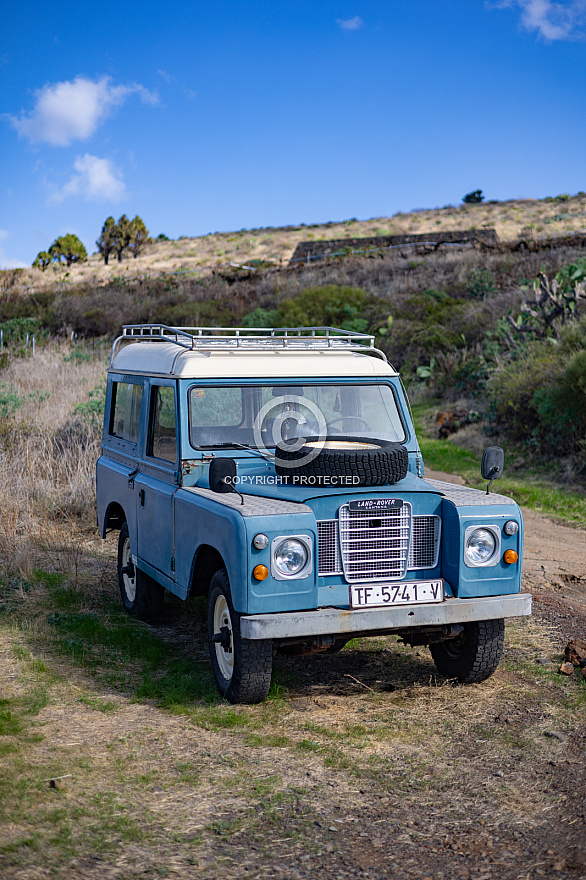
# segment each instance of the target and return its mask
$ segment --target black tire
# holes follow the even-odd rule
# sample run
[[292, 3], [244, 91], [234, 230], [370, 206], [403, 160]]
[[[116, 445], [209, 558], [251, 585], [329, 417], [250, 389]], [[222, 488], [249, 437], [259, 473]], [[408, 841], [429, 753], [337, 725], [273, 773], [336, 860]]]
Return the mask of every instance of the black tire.
[[444, 677], [456, 679], [458, 682], [468, 684], [482, 681], [488, 678], [496, 671], [503, 654], [505, 625], [503, 619], [496, 619], [465, 624], [464, 632], [454, 639], [433, 643], [429, 647], [437, 669]]
[[[279, 444], [276, 449], [275, 465], [277, 474], [281, 476], [303, 475], [309, 477], [359, 478], [359, 482], [353, 482], [348, 484], [365, 486], [393, 484], [405, 478], [408, 468], [408, 454], [404, 445], [368, 438], [348, 437], [335, 434], [324, 439], [337, 444], [347, 444], [347, 448], [321, 448], [315, 456], [315, 446], [303, 445], [299, 450], [292, 450], [284, 444]], [[316, 438], [307, 438], [306, 443], [319, 442]], [[369, 448], [360, 448], [360, 444], [368, 444]], [[301, 461], [309, 456], [309, 460]]]
[[145, 573], [133, 565], [131, 557], [131, 547], [128, 526], [126, 522], [121, 526], [118, 545], [118, 579], [122, 602], [126, 611], [133, 616], [145, 620], [149, 620], [160, 616], [162, 610], [164, 598], [164, 588]]
[[[272, 671], [272, 640], [245, 640], [240, 634], [240, 615], [234, 611], [231, 598], [228, 576], [224, 568], [214, 574], [211, 580], [208, 598], [208, 633], [210, 657], [218, 690], [222, 696], [233, 703], [253, 704], [261, 702], [267, 697], [270, 687]], [[214, 636], [224, 636], [224, 641], [214, 640]]]

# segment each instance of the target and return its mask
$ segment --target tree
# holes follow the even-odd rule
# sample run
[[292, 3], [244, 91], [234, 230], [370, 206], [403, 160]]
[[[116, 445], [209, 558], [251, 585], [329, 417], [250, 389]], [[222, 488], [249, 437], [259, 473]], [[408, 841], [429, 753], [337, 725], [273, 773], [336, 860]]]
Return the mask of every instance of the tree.
[[142, 219], [137, 214], [130, 223], [128, 248], [132, 253], [135, 259], [145, 250], [148, 245], [152, 243], [152, 239], [149, 237], [149, 233]]
[[64, 258], [68, 267], [77, 262], [83, 262], [87, 261], [87, 252], [83, 244], [77, 236], [73, 234], [67, 234], [56, 239], [50, 247], [49, 252], [53, 260], [60, 263], [62, 258]]
[[45, 271], [52, 261], [53, 258], [51, 254], [45, 251], [40, 251], [37, 255], [32, 265], [39, 268], [43, 271]]
[[107, 218], [102, 227], [100, 238], [96, 242], [99, 252], [104, 258], [105, 265], [108, 265], [109, 255], [115, 251], [116, 247], [116, 223], [113, 217], [111, 216]]
[[479, 204], [484, 200], [484, 196], [482, 190], [478, 190], [469, 192], [462, 199], [463, 203], [468, 204]]
[[124, 213], [123, 214], [114, 228], [114, 249], [117, 255], [118, 262], [122, 262], [122, 257], [124, 250], [128, 247], [130, 240], [130, 222]]

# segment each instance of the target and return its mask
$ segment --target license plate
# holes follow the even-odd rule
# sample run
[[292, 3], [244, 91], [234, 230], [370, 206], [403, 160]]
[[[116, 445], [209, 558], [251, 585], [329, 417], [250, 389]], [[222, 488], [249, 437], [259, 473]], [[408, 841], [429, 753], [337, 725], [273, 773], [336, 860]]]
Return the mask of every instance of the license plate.
[[384, 584], [350, 585], [350, 604], [352, 608], [357, 608], [379, 606], [388, 606], [439, 603], [444, 601], [445, 596], [444, 583], [442, 579], [428, 581]]

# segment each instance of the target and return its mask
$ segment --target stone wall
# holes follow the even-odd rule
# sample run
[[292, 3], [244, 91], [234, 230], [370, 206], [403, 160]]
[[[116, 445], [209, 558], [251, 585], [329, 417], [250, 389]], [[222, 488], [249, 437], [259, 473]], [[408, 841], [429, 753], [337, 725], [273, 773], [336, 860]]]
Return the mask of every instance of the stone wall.
[[395, 247], [414, 245], [420, 246], [431, 245], [436, 247], [442, 244], [462, 244], [467, 245], [477, 243], [495, 247], [499, 242], [495, 229], [470, 230], [448, 231], [360, 238], [306, 241], [298, 244], [290, 260], [290, 264], [306, 262], [323, 257], [387, 249]]

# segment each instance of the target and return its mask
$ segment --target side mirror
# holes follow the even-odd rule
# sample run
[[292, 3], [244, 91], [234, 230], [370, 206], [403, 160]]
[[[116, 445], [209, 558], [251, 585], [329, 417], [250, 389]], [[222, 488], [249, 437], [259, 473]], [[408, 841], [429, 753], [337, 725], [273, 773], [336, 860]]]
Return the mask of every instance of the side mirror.
[[487, 494], [489, 494], [490, 487], [493, 481], [501, 477], [504, 469], [504, 452], [502, 448], [497, 446], [492, 446], [484, 450], [481, 465], [481, 472], [482, 478], [489, 481], [487, 488]]
[[234, 460], [226, 458], [215, 458], [210, 462], [209, 471], [209, 484], [212, 491], [219, 493], [228, 493], [235, 492], [240, 496], [242, 505], [244, 502], [244, 498], [236, 488], [236, 482], [237, 468]]
[[209, 468], [209, 484], [212, 491], [220, 493], [228, 493], [234, 491], [235, 480], [237, 471], [236, 464], [234, 460], [226, 458], [214, 458], [211, 462]]

